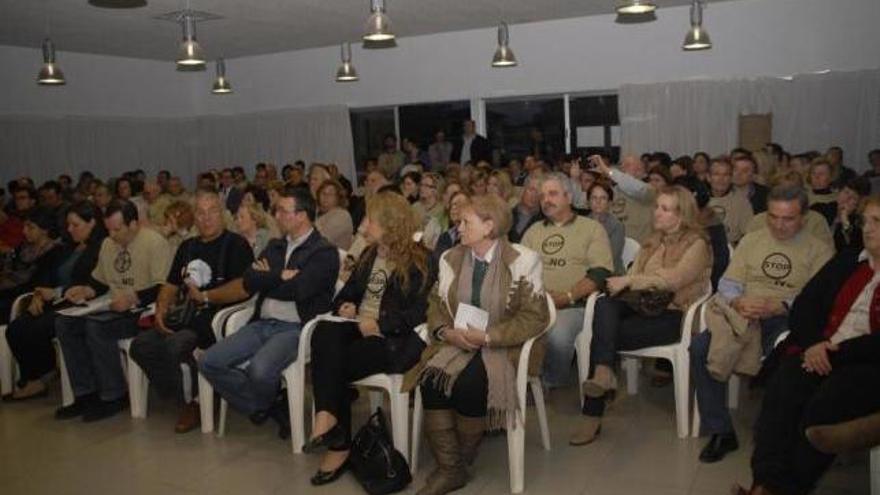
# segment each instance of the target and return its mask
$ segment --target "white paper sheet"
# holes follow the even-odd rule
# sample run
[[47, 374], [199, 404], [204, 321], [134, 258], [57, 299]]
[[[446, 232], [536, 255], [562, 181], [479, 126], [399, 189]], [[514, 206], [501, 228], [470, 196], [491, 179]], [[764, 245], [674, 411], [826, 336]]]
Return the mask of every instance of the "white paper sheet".
[[455, 328], [464, 329], [471, 327], [478, 330], [485, 331], [488, 325], [489, 316], [488, 312], [470, 304], [459, 303], [456, 313], [454, 323]]
[[108, 293], [86, 302], [85, 305], [78, 305], [58, 311], [59, 314], [67, 316], [77, 317], [110, 310], [110, 308], [112, 297], [109, 292]]

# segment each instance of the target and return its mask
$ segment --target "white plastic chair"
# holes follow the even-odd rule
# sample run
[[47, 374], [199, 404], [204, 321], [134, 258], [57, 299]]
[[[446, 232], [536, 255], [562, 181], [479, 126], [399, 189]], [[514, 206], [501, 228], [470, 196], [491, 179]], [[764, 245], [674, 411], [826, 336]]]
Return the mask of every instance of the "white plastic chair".
[[621, 256], [622, 263], [625, 270], [633, 263], [641, 247], [639, 242], [632, 238], [626, 236]]
[[638, 383], [638, 372], [637, 359], [646, 357], [667, 359], [672, 363], [675, 398], [677, 433], [679, 438], [687, 438], [689, 425], [690, 388], [689, 349], [694, 317], [699, 318], [700, 328], [704, 327], [703, 311], [697, 312], [711, 295], [712, 291], [709, 285], [706, 293], [689, 306], [682, 319], [681, 332], [681, 341], [673, 344], [619, 352], [624, 357], [623, 366], [627, 375], [627, 390], [630, 395], [637, 393]]
[[[0, 395], [4, 395], [11, 394], [14, 390], [14, 383], [18, 375], [18, 366], [16, 362], [6, 339], [6, 332], [9, 325], [0, 325]], [[14, 301], [11, 309], [9, 321], [14, 321], [24, 310], [23, 304], [26, 298], [32, 294], [30, 292], [18, 296]]]
[[[311, 338], [318, 323], [322, 321], [342, 321], [339, 318], [326, 314], [317, 317], [307, 323], [300, 336], [297, 360], [284, 370], [283, 376], [287, 387], [287, 393], [290, 413], [292, 450], [294, 454], [302, 453], [302, 447], [305, 442], [305, 385], [306, 368], [311, 360]], [[381, 390], [389, 395], [393, 444], [404, 456], [408, 458], [409, 444], [409, 393], [401, 392], [403, 374], [386, 374], [382, 373], [369, 376], [357, 381], [352, 384], [379, 390], [370, 392], [371, 410], [375, 410], [381, 403]], [[427, 326], [423, 324], [414, 329], [422, 339], [427, 341]], [[314, 407], [312, 407], [313, 418], [314, 422]]]
[[[253, 314], [255, 297], [246, 301], [224, 308], [217, 312], [212, 320], [212, 329], [217, 341], [222, 340], [227, 334], [231, 334], [246, 324]], [[202, 433], [209, 433], [214, 431], [214, 390], [209, 381], [199, 371], [198, 376], [198, 386], [200, 406], [201, 426]], [[220, 412], [220, 428], [217, 434], [222, 437], [225, 433], [225, 416], [227, 408], [226, 401], [221, 399]]]
[[[213, 388], [200, 372], [198, 374], [198, 388], [200, 405], [201, 427], [202, 433], [210, 433], [214, 431], [214, 393]], [[212, 320], [212, 328], [216, 340], [220, 340], [224, 335], [224, 329], [229, 317], [233, 314], [246, 308], [249, 304], [253, 304], [251, 299], [240, 303], [229, 306], [218, 311], [214, 316]]]
[[[620, 352], [624, 359], [622, 365], [627, 377], [627, 392], [631, 395], [636, 394], [638, 389], [638, 361], [634, 358], [649, 357], [669, 359], [673, 364], [674, 385], [676, 397], [676, 419], [678, 438], [687, 438], [689, 395], [689, 348], [693, 318], [697, 316], [696, 310], [711, 296], [711, 287], [707, 287], [707, 292], [686, 310], [682, 323], [682, 340], [674, 344]], [[579, 378], [579, 383], [583, 383], [589, 376], [590, 352], [595, 304], [600, 295], [595, 293], [587, 299], [583, 328], [575, 341]], [[698, 317], [703, 321], [703, 314], [701, 310]], [[581, 405], [584, 399], [580, 393]]]
[[[595, 305], [599, 297], [604, 297], [601, 293], [595, 292], [586, 299], [582, 330], [577, 336], [574, 343], [577, 361], [579, 384], [583, 384], [589, 377], [590, 356], [592, 332], [592, 322], [595, 309]], [[584, 397], [582, 393], [578, 393], [582, 407], [583, 407]]]
[[[74, 404], [75, 398], [70, 381], [64, 357], [59, 340], [53, 337], [52, 343], [55, 349], [56, 354], [58, 371], [61, 382], [62, 394], [62, 406], [68, 406]], [[118, 341], [121, 363], [125, 376], [128, 377], [128, 351], [132, 338], [127, 339], [122, 339]]]
[[871, 487], [871, 495], [880, 495], [880, 446], [879, 446], [872, 449], [870, 455], [870, 465]]
[[[142, 419], [147, 417], [149, 380], [146, 374], [143, 370], [131, 356], [130, 351], [130, 345], [134, 338], [119, 340], [120, 350], [125, 354], [127, 363], [126, 372], [126, 376], [128, 384], [130, 409], [131, 417]], [[192, 397], [192, 384], [190, 366], [186, 363], [181, 363], [180, 366], [183, 378], [184, 397], [188, 402]]]
[[[550, 318], [548, 324], [541, 333], [527, 340], [522, 346], [517, 367], [516, 385], [518, 404], [518, 411], [514, 413], [508, 413], [506, 430], [507, 434], [511, 493], [521, 493], [524, 488], [524, 473], [526, 406], [526, 389], [527, 383], [532, 392], [541, 433], [543, 447], [546, 451], [551, 449], [542, 385], [539, 376], [528, 377], [528, 367], [529, 359], [534, 342], [552, 328], [556, 319], [556, 310], [551, 298], [547, 295], [547, 301]], [[423, 408], [421, 398], [420, 388], [416, 386], [416, 393], [413, 416], [413, 435], [411, 459], [411, 469], [413, 473], [417, 472], [421, 434], [422, 412]]]

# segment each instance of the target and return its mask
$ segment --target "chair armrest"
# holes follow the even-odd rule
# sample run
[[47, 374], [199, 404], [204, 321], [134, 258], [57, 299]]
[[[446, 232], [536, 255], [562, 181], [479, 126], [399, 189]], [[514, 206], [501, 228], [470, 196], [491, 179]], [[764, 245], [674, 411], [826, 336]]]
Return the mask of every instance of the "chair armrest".
[[27, 292], [16, 297], [11, 308], [10, 316], [9, 320], [10, 322], [14, 320], [25, 310], [24, 306], [24, 302], [26, 298], [33, 295], [33, 292]]

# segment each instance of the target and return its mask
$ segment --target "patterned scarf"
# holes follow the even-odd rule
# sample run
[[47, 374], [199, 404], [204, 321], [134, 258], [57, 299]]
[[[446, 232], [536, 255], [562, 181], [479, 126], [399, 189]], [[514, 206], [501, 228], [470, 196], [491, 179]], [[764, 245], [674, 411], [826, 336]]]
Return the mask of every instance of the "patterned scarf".
[[[487, 428], [496, 429], [505, 426], [508, 412], [515, 412], [518, 404], [516, 393], [516, 372], [508, 357], [506, 348], [494, 347], [483, 347], [478, 351], [486, 370], [488, 385], [487, 405], [488, 411]], [[449, 397], [459, 375], [474, 356], [475, 351], [467, 351], [451, 345], [446, 345], [441, 348], [428, 362], [421, 381], [433, 383]], [[508, 291], [503, 275], [505, 268], [501, 260], [502, 243], [495, 246], [496, 251], [486, 270], [479, 292], [480, 307], [489, 313], [489, 329], [504, 316]], [[473, 293], [474, 256], [470, 253], [464, 257], [458, 277], [457, 302], [471, 304]]]

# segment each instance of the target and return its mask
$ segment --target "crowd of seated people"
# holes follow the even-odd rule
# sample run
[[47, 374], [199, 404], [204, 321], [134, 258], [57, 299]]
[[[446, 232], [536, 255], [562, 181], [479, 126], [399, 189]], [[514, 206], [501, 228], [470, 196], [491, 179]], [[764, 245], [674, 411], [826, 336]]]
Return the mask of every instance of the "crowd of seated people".
[[[754, 152], [739, 148], [713, 157], [703, 152], [673, 158], [665, 152], [623, 156], [615, 166], [607, 156], [529, 154], [500, 165], [469, 122], [461, 148], [447, 142], [442, 132], [425, 152], [411, 139], [398, 151], [396, 137], [387, 135], [381, 155], [366, 162], [354, 184], [333, 164], [257, 164], [251, 178], [242, 166], [202, 171], [188, 192], [185, 179], [165, 170], [152, 177], [139, 170], [104, 180], [84, 171], [76, 183], [66, 174], [36, 187], [28, 176], [9, 181], [0, 216], [0, 324], [20, 370], [10, 400], [45, 397], [56, 367], [54, 338], [66, 363], [75, 401], [56, 409], [55, 418], [100, 421], [128, 407], [127, 384], [119, 358], [118, 341], [131, 338], [130, 354], [159, 393], [181, 406], [174, 430], [182, 434], [199, 427], [201, 404], [185, 384], [199, 371], [229, 404], [258, 424], [273, 418], [282, 438], [290, 435], [286, 397], [280, 394], [283, 370], [297, 359], [301, 329], [310, 319], [330, 312], [347, 320], [319, 324], [310, 345], [316, 422], [305, 452], [326, 451], [312, 483], [332, 483], [347, 469], [352, 433], [350, 382], [377, 372], [405, 373], [405, 390], [421, 387], [425, 410], [425, 433], [437, 465], [421, 494], [443, 494], [466, 485], [484, 430], [503, 428], [505, 416], [517, 408], [513, 380], [519, 346], [548, 327], [547, 299], [556, 307], [556, 322], [534, 348], [528, 372], [540, 378], [547, 392], [573, 385], [575, 342], [583, 327], [586, 299], [599, 293], [593, 319], [589, 375], [577, 387], [583, 399], [582, 416], [570, 437], [571, 446], [598, 442], [608, 402], [617, 389], [617, 352], [679, 342], [683, 310], [711, 290], [705, 328], [693, 329], [690, 352], [702, 433], [710, 437], [698, 459], [715, 463], [740, 446], [725, 402], [730, 374], [764, 375], [767, 387], [755, 437], [753, 493], [808, 493], [831, 462], [838, 446], [880, 403], [857, 390], [877, 386], [880, 367], [874, 297], [880, 203], [871, 193], [880, 171], [880, 150], [869, 153], [869, 170], [861, 177], [844, 164], [842, 149], [790, 154], [774, 143]], [[210, 323], [219, 309], [253, 298], [253, 318], [236, 333], [217, 341]], [[465, 303], [488, 313], [487, 329], [456, 328], [456, 308]], [[650, 313], [633, 302], [641, 292], [658, 297], [663, 306]], [[624, 264], [623, 252], [627, 237], [642, 247], [629, 267]], [[652, 370], [658, 387], [670, 382], [667, 363], [658, 362]], [[413, 330], [426, 321], [430, 335], [426, 346]], [[65, 310], [88, 303], [96, 307], [85, 315]], [[24, 295], [14, 320], [9, 321], [14, 300]], [[852, 420], [856, 426], [828, 427]]]

